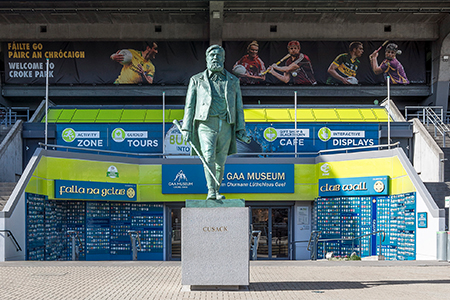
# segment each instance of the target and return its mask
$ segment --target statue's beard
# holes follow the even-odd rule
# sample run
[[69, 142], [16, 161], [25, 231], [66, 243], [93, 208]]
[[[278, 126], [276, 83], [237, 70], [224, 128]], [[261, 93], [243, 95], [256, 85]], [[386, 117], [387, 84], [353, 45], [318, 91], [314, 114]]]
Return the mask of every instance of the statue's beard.
[[208, 70], [212, 71], [213, 72], [220, 72], [222, 71], [224, 67], [222, 66], [224, 65], [219, 62], [210, 62], [208, 65]]

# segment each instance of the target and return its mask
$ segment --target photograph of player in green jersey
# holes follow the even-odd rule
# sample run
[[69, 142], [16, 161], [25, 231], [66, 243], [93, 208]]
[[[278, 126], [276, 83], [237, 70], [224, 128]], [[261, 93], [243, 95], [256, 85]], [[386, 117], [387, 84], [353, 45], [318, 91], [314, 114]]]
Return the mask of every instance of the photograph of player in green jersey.
[[356, 78], [357, 71], [359, 67], [360, 63], [359, 59], [362, 55], [364, 51], [362, 42], [352, 42], [349, 46], [349, 52], [338, 55], [330, 65], [328, 69], [329, 76], [325, 84], [337, 84], [335, 85], [343, 84], [345, 85], [358, 84], [358, 80]]

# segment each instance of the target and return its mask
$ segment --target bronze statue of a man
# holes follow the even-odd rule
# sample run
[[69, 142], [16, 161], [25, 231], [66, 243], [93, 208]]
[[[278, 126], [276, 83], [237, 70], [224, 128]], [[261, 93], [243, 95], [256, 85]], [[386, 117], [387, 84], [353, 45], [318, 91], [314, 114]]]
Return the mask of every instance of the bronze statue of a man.
[[[186, 97], [184, 117], [182, 127], [182, 132], [185, 140], [191, 143], [199, 151], [205, 162], [204, 167], [208, 190], [207, 200], [220, 200], [226, 198], [218, 193], [224, 174], [224, 167], [227, 156], [237, 152], [236, 139], [237, 138], [249, 144], [250, 139], [246, 134], [242, 98], [239, 83], [239, 79], [224, 69], [225, 53], [224, 49], [218, 45], [212, 45], [206, 51], [207, 70], [191, 77]], [[215, 174], [215, 180], [212, 175]]]

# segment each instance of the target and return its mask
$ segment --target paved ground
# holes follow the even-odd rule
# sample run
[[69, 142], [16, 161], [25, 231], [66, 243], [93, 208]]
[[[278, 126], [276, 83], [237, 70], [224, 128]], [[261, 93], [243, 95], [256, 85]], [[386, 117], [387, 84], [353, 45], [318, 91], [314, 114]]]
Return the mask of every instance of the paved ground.
[[183, 291], [181, 284], [181, 262], [26, 262], [8, 262], [0, 263], [0, 299], [143, 299], [284, 299], [394, 299], [450, 299], [450, 263], [430, 261], [397, 262], [359, 261], [350, 262], [308, 261], [251, 261], [250, 278], [251, 283], [247, 290], [235, 291]]

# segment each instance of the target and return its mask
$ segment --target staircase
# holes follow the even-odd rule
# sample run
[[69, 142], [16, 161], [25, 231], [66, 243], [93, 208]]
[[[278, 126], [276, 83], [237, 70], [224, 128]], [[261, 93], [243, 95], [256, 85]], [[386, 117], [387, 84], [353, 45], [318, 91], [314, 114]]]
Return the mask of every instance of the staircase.
[[[444, 150], [444, 148], [450, 148], [450, 135], [447, 134], [445, 138], [445, 147], [444, 144], [444, 138], [442, 134], [438, 132], [436, 128], [434, 125], [430, 124], [426, 125], [425, 123], [424, 125], [425, 127], [429, 133], [440, 147]], [[436, 130], [436, 134], [435, 132]]]
[[16, 185], [16, 182], [0, 182], [0, 211], [2, 211], [4, 207]]
[[1, 125], [0, 126], [0, 145], [1, 143], [8, 133], [11, 128], [9, 125], [9, 127]]
[[[450, 135], [447, 133], [445, 137], [445, 148], [444, 145], [444, 138], [442, 134], [432, 124], [426, 125], [424, 123], [424, 126], [433, 138], [444, 153], [444, 182], [423, 182], [432, 196], [437, 206], [441, 209], [445, 208], [445, 197], [450, 195]], [[445, 219], [446, 229], [447, 231], [449, 227], [449, 223], [448, 209], [445, 209]]]

